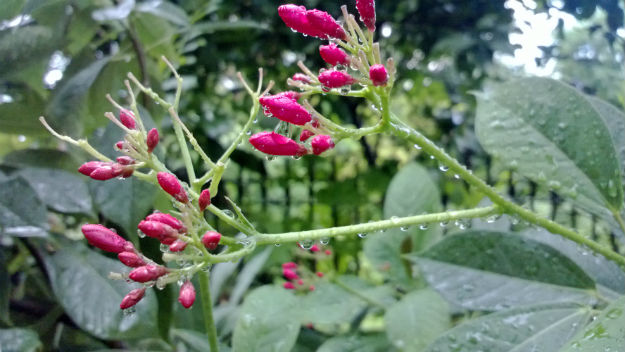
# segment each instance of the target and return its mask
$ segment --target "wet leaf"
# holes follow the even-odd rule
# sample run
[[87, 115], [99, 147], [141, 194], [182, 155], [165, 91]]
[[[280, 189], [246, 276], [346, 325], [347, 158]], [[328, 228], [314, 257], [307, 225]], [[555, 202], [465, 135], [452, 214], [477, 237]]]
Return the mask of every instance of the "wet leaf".
[[382, 352], [395, 351], [392, 347], [384, 334], [377, 334], [373, 335], [362, 335], [338, 336], [327, 339], [317, 350], [317, 352]]
[[366, 302], [354, 295], [346, 291], [337, 285], [326, 282], [320, 282], [315, 288], [314, 292], [309, 292], [304, 296], [300, 296], [298, 305], [299, 313], [302, 323], [306, 324], [311, 323], [314, 325], [328, 325], [345, 323], [349, 323], [367, 306]]
[[0, 329], [0, 350], [4, 352], [35, 352], [42, 349], [42, 345], [36, 332], [29, 329], [13, 328], [15, 329]]
[[115, 6], [108, 7], [96, 10], [92, 12], [92, 18], [97, 21], [121, 20], [127, 18], [133, 9], [135, 5], [135, 0], [122, 0]]
[[16, 177], [0, 182], [0, 233], [12, 236], [21, 237], [42, 237], [47, 236], [47, 210], [27, 181], [20, 177]]
[[572, 340], [561, 352], [593, 352], [597, 351], [612, 352], [622, 351], [625, 344], [625, 316], [624, 312], [625, 302], [625, 295], [613, 302], [603, 310], [601, 314], [592, 322], [576, 335]]

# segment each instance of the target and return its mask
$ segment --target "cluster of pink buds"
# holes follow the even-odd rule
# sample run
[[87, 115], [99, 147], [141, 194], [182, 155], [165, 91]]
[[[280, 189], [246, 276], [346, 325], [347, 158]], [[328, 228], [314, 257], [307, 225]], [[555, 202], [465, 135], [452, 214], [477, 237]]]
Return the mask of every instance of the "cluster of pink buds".
[[[323, 278], [324, 274], [321, 272], [310, 273], [307, 269], [304, 268], [300, 269], [296, 263], [292, 262], [287, 262], [282, 264], [282, 275], [287, 281], [283, 285], [284, 289], [291, 290], [314, 291], [315, 289], [314, 282], [320, 278]], [[297, 273], [301, 271], [301, 275]]]

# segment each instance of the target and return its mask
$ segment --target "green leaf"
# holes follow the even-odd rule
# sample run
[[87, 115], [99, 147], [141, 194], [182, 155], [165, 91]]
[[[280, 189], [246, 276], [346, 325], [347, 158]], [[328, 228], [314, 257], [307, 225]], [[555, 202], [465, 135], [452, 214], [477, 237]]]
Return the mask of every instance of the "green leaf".
[[177, 25], [186, 26], [190, 25], [190, 20], [185, 11], [171, 2], [162, 1], [158, 0], [150, 0], [152, 1], [143, 2], [137, 5], [135, 10], [139, 12], [144, 12], [153, 14], [166, 20]]
[[121, 0], [118, 5], [104, 8], [96, 10], [92, 12], [92, 18], [97, 21], [101, 21], [122, 20], [128, 17], [128, 16], [132, 11], [135, 5], [135, 0]]
[[80, 245], [70, 245], [66, 244], [57, 252], [47, 257], [45, 261], [47, 271], [51, 281], [53, 291], [68, 316], [82, 329], [100, 338], [117, 340], [129, 338], [148, 337], [156, 334], [156, 302], [152, 294], [148, 291], [145, 296], [136, 306], [136, 312], [130, 315], [124, 315], [119, 305], [124, 296], [139, 285], [108, 279], [109, 272], [128, 272], [127, 268], [118, 261], [103, 256]]
[[392, 344], [399, 349], [407, 351], [421, 351], [433, 341], [439, 335], [451, 327], [449, 307], [445, 300], [432, 290], [426, 289], [411, 292], [405, 296], [398, 302], [387, 310], [385, 316], [387, 337]]
[[[210, 347], [205, 333], [201, 333], [196, 331], [180, 329], [173, 329], [172, 332], [173, 337], [178, 340], [185, 344], [189, 351], [194, 351], [201, 352], [210, 351]], [[231, 350], [228, 347], [220, 344], [219, 349], [220, 352], [227, 352]]]
[[617, 149], [618, 158], [621, 165], [621, 172], [625, 177], [625, 114], [617, 108], [610, 104], [602, 100], [595, 97], [587, 96], [589, 101], [602, 118], [612, 137], [613, 144]]
[[13, 236], [22, 237], [42, 237], [47, 236], [47, 211], [45, 207], [37, 196], [36, 192], [31, 188], [27, 181], [20, 177], [16, 177], [0, 182], [0, 233]]
[[412, 257], [424, 274], [428, 283], [449, 301], [468, 309], [477, 310], [498, 310], [506, 308], [534, 304], [539, 301], [544, 303], [571, 302], [590, 304], [597, 302], [594, 281], [571, 260], [556, 250], [546, 245], [512, 233], [494, 232], [484, 232], [467, 232], [449, 236], [426, 251]]
[[343, 275], [336, 278], [337, 282], [345, 286], [372, 301], [380, 304], [384, 306], [389, 306], [396, 302], [395, 295], [395, 289], [387, 285], [381, 285], [375, 286], [368, 283], [356, 276], [350, 275]]
[[0, 3], [0, 21], [10, 20], [19, 14], [24, 4], [25, 0], [5, 0]]
[[58, 39], [50, 28], [44, 26], [34, 25], [24, 26], [8, 31], [0, 32], [0, 62], [3, 62], [0, 66], [0, 76], [4, 76], [13, 73], [17, 73], [22, 69], [27, 67], [31, 64], [39, 61], [43, 58], [51, 54], [54, 49], [58, 47]]
[[605, 308], [599, 316], [575, 336], [572, 340], [561, 352], [584, 352], [607, 351], [622, 351], [625, 346], [625, 315], [623, 311], [625, 306], [625, 295]]
[[233, 333], [233, 352], [259, 351], [289, 352], [295, 344], [300, 328], [298, 313], [297, 301], [293, 293], [282, 288], [274, 286], [263, 286], [252, 291], [245, 299], [240, 312], [239, 319]]
[[81, 161], [74, 155], [67, 152], [51, 149], [23, 149], [11, 152], [4, 157], [3, 164], [4, 164], [14, 167], [38, 167], [45, 168], [62, 169], [73, 172], [76, 172], [81, 163]]
[[442, 351], [451, 352], [478, 351], [507, 352], [555, 351], [570, 339], [586, 322], [590, 314], [590, 308], [572, 304], [558, 304], [554, 305], [543, 305], [513, 309], [494, 313], [464, 322], [450, 330], [433, 342], [425, 351], [430, 352]]
[[376, 334], [374, 335], [362, 335], [340, 336], [333, 337], [325, 341], [316, 352], [386, 352], [394, 350], [384, 334]]
[[33, 136], [39, 136], [48, 134], [39, 121], [38, 118], [42, 113], [45, 107], [44, 102], [38, 94], [32, 90], [23, 89], [13, 102], [0, 104], [0, 131], [5, 133], [19, 134]]
[[477, 96], [478, 102], [476, 122], [476, 135], [485, 149], [522, 175], [556, 190], [561, 194], [572, 198], [575, 203], [593, 213], [606, 217], [610, 216], [608, 209], [617, 210], [623, 206], [623, 191], [621, 185], [621, 166], [618, 159], [619, 152], [612, 136], [603, 115], [608, 109], [598, 108], [586, 96], [573, 88], [553, 80], [544, 78], [524, 78], [503, 84]]
[[[392, 283], [408, 288], [414, 284], [410, 267], [400, 256], [405, 253], [421, 250], [436, 241], [441, 236], [441, 228], [434, 226], [424, 231], [416, 227], [409, 228], [407, 232], [400, 229], [390, 229], [380, 234], [373, 234], [366, 239], [364, 245], [364, 251], [365, 255], [377, 269], [383, 272]], [[441, 211], [440, 195], [437, 186], [431, 179], [426, 169], [414, 162], [403, 167], [393, 178], [387, 190], [384, 205], [384, 216], [388, 218], [395, 216], [399, 217], [416, 215]]]
[[248, 260], [243, 268], [236, 277], [236, 283], [230, 294], [229, 302], [232, 304], [237, 305], [244, 294], [249, 288], [269, 257], [273, 249], [274, 248], [269, 247]]
[[91, 195], [83, 178], [76, 173], [71, 173], [61, 170], [38, 168], [27, 168], [19, 171], [17, 174], [24, 178], [36, 192], [39, 197], [49, 208], [62, 213], [77, 213], [93, 215]]
[[326, 282], [320, 282], [313, 291], [308, 293], [304, 296], [299, 297], [298, 309], [301, 322], [305, 324], [310, 323], [317, 325], [327, 325], [349, 323], [366, 307], [367, 303], [361, 299], [338, 286], [334, 284]]
[[36, 332], [29, 329], [13, 328], [15, 329], [0, 329], [0, 350], [3, 352], [33, 352], [40, 351], [43, 347]]

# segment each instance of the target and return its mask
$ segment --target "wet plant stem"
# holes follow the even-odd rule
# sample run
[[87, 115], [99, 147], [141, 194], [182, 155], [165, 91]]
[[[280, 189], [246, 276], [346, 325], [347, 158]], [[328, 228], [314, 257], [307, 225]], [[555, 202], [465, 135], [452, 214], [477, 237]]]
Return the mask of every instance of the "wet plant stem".
[[210, 352], [218, 352], [218, 341], [216, 328], [212, 310], [212, 301], [210, 293], [209, 280], [209, 273], [200, 271], [198, 275], [202, 305], [205, 327], [210, 348]]

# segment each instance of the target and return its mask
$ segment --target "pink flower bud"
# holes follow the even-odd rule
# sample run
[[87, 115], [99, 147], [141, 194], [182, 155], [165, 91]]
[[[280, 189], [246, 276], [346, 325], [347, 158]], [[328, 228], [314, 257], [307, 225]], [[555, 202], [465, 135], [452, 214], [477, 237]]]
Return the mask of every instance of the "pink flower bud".
[[118, 254], [118, 259], [125, 265], [129, 267], [138, 267], [146, 265], [145, 261], [138, 255], [136, 254], [137, 253], [124, 251]]
[[314, 135], [314, 133], [308, 130], [303, 130], [300, 135], [299, 139], [301, 142], [305, 142], [307, 140], [312, 136]]
[[198, 203], [200, 210], [200, 211], [204, 211], [208, 205], [209, 206], [211, 203], [211, 197], [209, 189], [206, 189], [201, 192], [199, 197], [198, 199]]
[[344, 30], [330, 14], [320, 10], [315, 9], [306, 11], [306, 17], [311, 27], [323, 34], [319, 37], [323, 39], [334, 38], [343, 40], [347, 40], [347, 36]]
[[332, 254], [331, 250], [325, 250], [324, 253], [329, 256], [330, 255]]
[[310, 285], [309, 287], [309, 291], [314, 291], [315, 290], [315, 286], [314, 285]]
[[323, 38], [327, 37], [320, 31], [312, 26], [307, 17], [307, 11], [305, 7], [292, 4], [288, 4], [277, 7], [279, 15], [286, 25], [292, 29], [305, 35], [309, 35], [313, 37]]
[[155, 148], [159, 142], [159, 134], [157, 128], [153, 128], [148, 132], [146, 140], [146, 144], [148, 148], [148, 153], [152, 153], [152, 152]]
[[258, 99], [263, 108], [266, 115], [273, 116], [283, 121], [297, 125], [303, 125], [310, 121], [311, 121], [311, 114], [293, 98], [294, 95], [289, 92], [285, 92], [277, 95], [263, 96]]
[[107, 164], [107, 163], [99, 161], [90, 161], [81, 165], [78, 170], [82, 175], [88, 176], [94, 171], [99, 168]]
[[156, 221], [150, 221], [142, 220], [138, 225], [138, 227], [142, 232], [148, 236], [153, 238], [157, 238], [161, 243], [169, 245], [171, 244], [178, 238], [178, 234], [177, 230], [170, 226], [160, 222]]
[[332, 69], [333, 70], [326, 70], [320, 73], [318, 79], [322, 85], [328, 88], [337, 88], [352, 84], [357, 81], [347, 73], [345, 72]]
[[338, 64], [344, 65], [348, 65], [350, 61], [349, 56], [340, 48], [334, 43], [330, 43], [329, 45], [323, 45], [319, 47], [319, 51], [321, 56], [324, 61], [333, 66], [340, 65]]
[[282, 268], [285, 269], [295, 269], [297, 268], [297, 264], [293, 262], [286, 262], [282, 264]]
[[221, 234], [217, 232], [212, 231], [208, 231], [202, 236], [201, 240], [204, 245], [207, 249], [212, 250], [216, 249], [218, 245], [221, 238]]
[[264, 153], [271, 155], [296, 156], [301, 156], [308, 153], [306, 147], [289, 138], [273, 132], [261, 132], [250, 137], [249, 142], [258, 150]]
[[312, 252], [316, 252], [320, 251], [320, 249], [318, 245], [316, 244], [312, 246], [311, 245], [310, 251]]
[[128, 156], [121, 156], [116, 158], [117, 163], [121, 165], [131, 165], [135, 163], [135, 160], [132, 158]]
[[124, 142], [122, 141], [118, 141], [117, 143], [116, 141], [115, 148], [118, 150], [122, 150], [124, 146]]
[[183, 251], [186, 247], [188, 243], [182, 240], [176, 240], [169, 246], [169, 250], [172, 252], [179, 252]]
[[185, 233], [187, 230], [183, 223], [180, 220], [169, 214], [157, 212], [149, 215], [146, 218], [147, 221], [154, 221], [162, 223], [171, 227], [175, 229], [180, 233]]
[[135, 121], [135, 117], [133, 113], [129, 110], [123, 109], [120, 110], [119, 118], [121, 122], [126, 128], [131, 129], [135, 129], [136, 126]]
[[120, 176], [124, 176], [125, 169], [120, 164], [114, 163], [106, 163], [99, 167], [89, 174], [91, 179], [102, 181], [108, 180]]
[[157, 175], [157, 179], [159, 184], [163, 190], [172, 196], [177, 200], [183, 203], [188, 203], [188, 197], [186, 192], [176, 177], [172, 174], [165, 172], [159, 172]]
[[302, 281], [304, 280], [301, 279], [297, 280], [297, 284], [301, 286], [302, 286], [304, 282]]
[[321, 272], [316, 272], [316, 277], [317, 275], [320, 279], [321, 278], [325, 275]]
[[146, 282], [153, 281], [166, 274], [168, 271], [165, 267], [157, 265], [143, 265], [145, 266], [138, 267], [132, 270], [129, 274], [129, 278], [134, 281], [143, 283]]
[[178, 301], [182, 304], [182, 306], [188, 309], [192, 306], [194, 302], [196, 297], [196, 293], [193, 285], [190, 281], [186, 281], [181, 287], [180, 289]]
[[292, 290], [296, 288], [295, 287], [293, 283], [289, 282], [285, 282], [283, 285], [284, 288], [288, 290]]
[[334, 148], [334, 143], [331, 137], [327, 135], [318, 135], [313, 137], [311, 141], [312, 150], [315, 155], [319, 155], [329, 149]]
[[291, 280], [295, 280], [299, 279], [299, 277], [296, 273], [296, 272], [290, 269], [283, 269], [283, 275], [286, 279]]
[[304, 83], [308, 84], [312, 82], [311, 78], [307, 75], [302, 73], [295, 73], [292, 77], [293, 80], [296, 81], [300, 81]]
[[131, 291], [123, 298], [121, 303], [120, 306], [121, 309], [126, 309], [131, 307], [137, 304], [144, 296], [146, 289], [147, 288], [140, 288]]
[[370, 31], [374, 32], [376, 28], [375, 24], [376, 20], [375, 5], [375, 0], [356, 0], [356, 6], [358, 11], [360, 15], [360, 19]]
[[85, 237], [91, 245], [108, 252], [119, 253], [125, 250], [125, 248], [127, 241], [111, 230], [99, 224], [85, 224], [81, 229]]
[[388, 81], [388, 74], [386, 69], [384, 65], [378, 64], [376, 64], [371, 66], [369, 72], [369, 76], [375, 87], [376, 86], [381, 86], [385, 85]]

